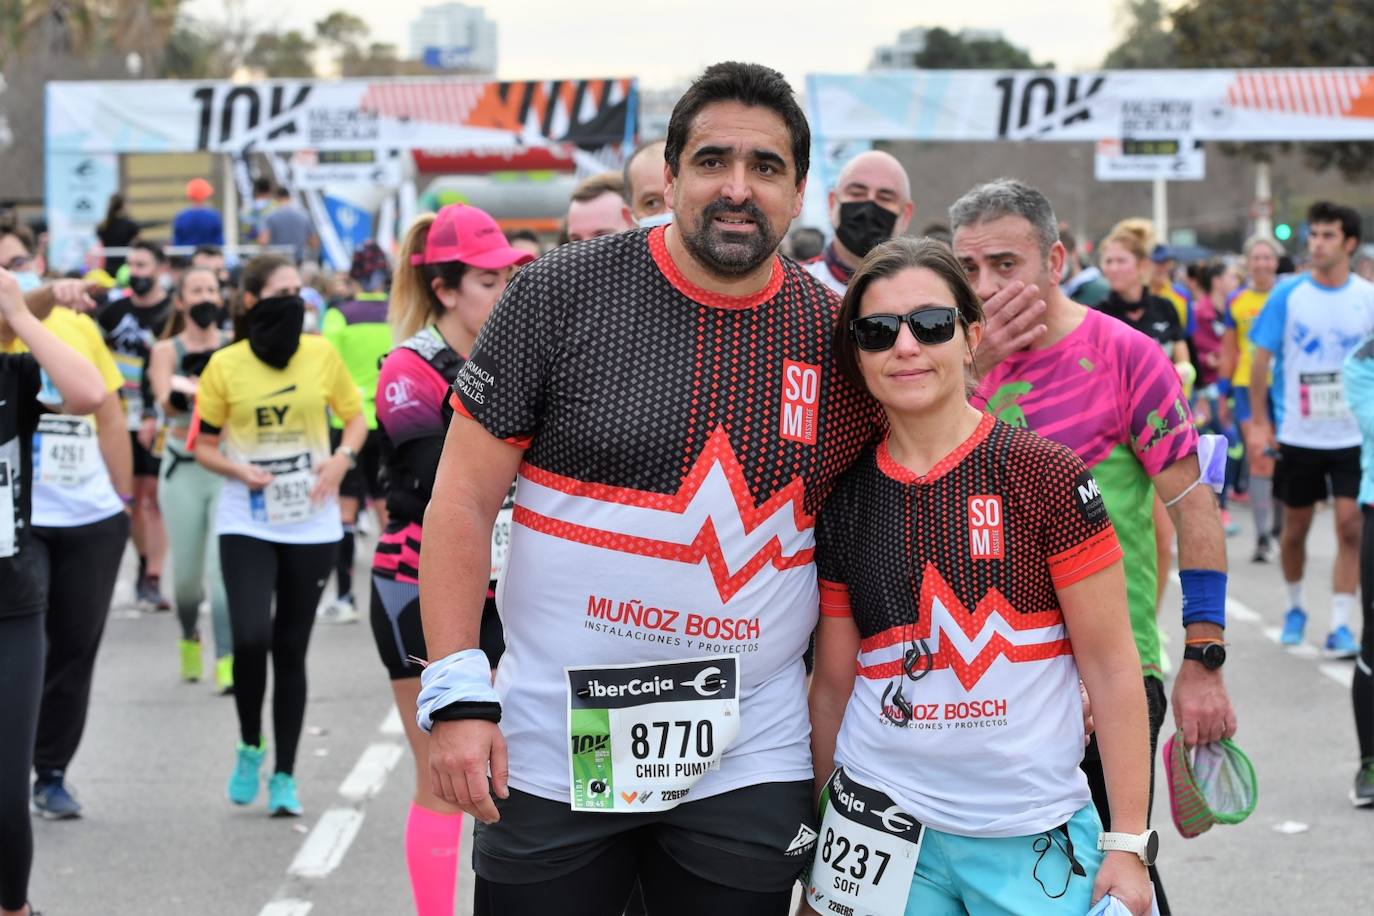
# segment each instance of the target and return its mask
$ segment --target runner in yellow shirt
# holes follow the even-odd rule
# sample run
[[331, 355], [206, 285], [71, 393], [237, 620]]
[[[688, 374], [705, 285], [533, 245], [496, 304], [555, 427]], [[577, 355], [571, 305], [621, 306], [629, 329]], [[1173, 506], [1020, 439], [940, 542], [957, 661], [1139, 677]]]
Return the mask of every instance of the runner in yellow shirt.
[[[302, 334], [305, 309], [296, 266], [277, 256], [262, 256], [245, 267], [240, 340], [214, 353], [200, 377], [193, 429], [188, 437], [197, 462], [226, 478], [218, 503], [216, 528], [233, 632], [235, 698], [241, 733], [236, 765], [228, 786], [229, 800], [244, 806], [256, 799], [265, 749], [261, 724], [270, 650], [276, 694], [273, 701], [276, 762], [269, 786], [268, 811], [274, 816], [302, 815], [293, 773], [306, 699], [305, 656], [317, 606], [342, 533], [337, 497], [342, 476], [352, 466], [368, 432], [358, 392], [337, 352], [323, 338]], [[341, 445], [331, 455], [326, 407], [345, 422]]]

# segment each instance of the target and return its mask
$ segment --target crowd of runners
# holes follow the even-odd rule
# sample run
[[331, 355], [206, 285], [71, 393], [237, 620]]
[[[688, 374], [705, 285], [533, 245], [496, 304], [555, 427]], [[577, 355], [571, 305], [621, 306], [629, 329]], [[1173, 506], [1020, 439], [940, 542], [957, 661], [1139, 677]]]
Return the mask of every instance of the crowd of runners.
[[[913, 178], [885, 151], [855, 156], [830, 190], [828, 232], [796, 230], [812, 142], [806, 120], [784, 78], [764, 66], [713, 65], [676, 103], [665, 138], [636, 148], [622, 172], [588, 178], [569, 202], [564, 245], [506, 236], [490, 214], [460, 203], [418, 218], [395, 253], [364, 244], [345, 279], [308, 283], [295, 256], [261, 255], [237, 264], [208, 244], [184, 260], [136, 238], [116, 275], [53, 279], [24, 227], [0, 228], [0, 915], [30, 916], [31, 818], [77, 819], [83, 809], [66, 777], [86, 723], [95, 663], [126, 548], [137, 553], [137, 601], [167, 615], [167, 669], [147, 676], [209, 682], [237, 708], [238, 734], [224, 736], [224, 772], [203, 789], [278, 817], [304, 814], [294, 768], [307, 700], [308, 645], [314, 624], [368, 621], [412, 750], [416, 784], [405, 827], [405, 859], [419, 916], [453, 913], [462, 817], [473, 817], [476, 914], [786, 914], [800, 879], [807, 913], [1082, 915], [1107, 894], [1129, 913], [1169, 912], [1151, 817], [1160, 734], [1199, 748], [1233, 736], [1238, 722], [1224, 683], [1228, 539], [1244, 506], [1253, 516], [1253, 562], [1285, 582], [1283, 644], [1309, 640], [1304, 547], [1318, 507], [1328, 505], [1338, 541], [1331, 605], [1309, 637], [1331, 658], [1354, 660], [1353, 804], [1374, 804], [1374, 286], [1358, 274], [1360, 215], [1337, 202], [1312, 205], [1300, 251], [1256, 234], [1236, 253], [1183, 264], [1144, 219], [1126, 218], [1089, 246], [1078, 242], [1041, 191], [1009, 177], [975, 186], [949, 207], [948, 220], [912, 236]], [[1185, 648], [1166, 697], [1167, 641]], [[369, 582], [353, 579], [363, 547], [372, 547]], [[1176, 567], [1183, 612], [1162, 596]]]

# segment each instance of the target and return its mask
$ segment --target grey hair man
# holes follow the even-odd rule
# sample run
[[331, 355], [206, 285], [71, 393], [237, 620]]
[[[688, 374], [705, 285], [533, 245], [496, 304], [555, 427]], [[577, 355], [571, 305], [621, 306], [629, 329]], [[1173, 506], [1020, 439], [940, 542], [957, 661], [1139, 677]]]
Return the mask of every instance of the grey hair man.
[[[1165, 706], [1155, 608], [1156, 559], [1152, 515], [1156, 491], [1163, 498], [1177, 532], [1180, 575], [1183, 585], [1188, 650], [1178, 672], [1172, 697], [1176, 722], [1189, 746], [1233, 735], [1237, 722], [1222, 678], [1226, 556], [1225, 539], [1216, 502], [1206, 486], [1199, 486], [1198, 439], [1178, 377], [1159, 347], [1121, 322], [1070, 300], [1059, 286], [1066, 257], [1053, 207], [1041, 192], [1021, 182], [1005, 178], [975, 187], [950, 208], [954, 250], [980, 297], [991, 301], [1010, 285], [1038, 285], [1046, 304], [1043, 333], [1027, 348], [987, 367], [974, 399], [1003, 421], [1032, 429], [1073, 449], [1102, 483], [1102, 493], [1121, 540], [1128, 573], [1124, 585], [1150, 709], [1152, 749], [1163, 723]], [[1104, 824], [1111, 828], [1101, 762], [1091, 747], [1083, 766]], [[1167, 912], [1167, 902], [1160, 891], [1161, 912]], [[1086, 400], [1080, 393], [1091, 388], [1095, 396]]]

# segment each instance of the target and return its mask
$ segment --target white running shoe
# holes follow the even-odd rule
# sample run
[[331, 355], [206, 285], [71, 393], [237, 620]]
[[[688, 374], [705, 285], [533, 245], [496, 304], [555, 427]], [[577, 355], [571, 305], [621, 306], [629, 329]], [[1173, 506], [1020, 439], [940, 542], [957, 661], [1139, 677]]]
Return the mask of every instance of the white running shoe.
[[360, 614], [351, 598], [344, 597], [336, 600], [322, 608], [318, 618], [323, 622], [333, 624], [348, 624], [357, 623], [360, 619]]

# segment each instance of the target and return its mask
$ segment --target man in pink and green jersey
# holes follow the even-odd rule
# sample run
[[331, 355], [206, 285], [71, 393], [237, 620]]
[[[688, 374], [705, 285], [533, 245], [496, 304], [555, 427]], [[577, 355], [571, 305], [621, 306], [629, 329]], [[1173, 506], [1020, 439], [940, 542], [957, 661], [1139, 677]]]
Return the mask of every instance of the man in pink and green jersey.
[[[1149, 703], [1152, 754], [1166, 709], [1155, 615], [1156, 557], [1152, 511], [1155, 490], [1164, 501], [1177, 530], [1187, 644], [1172, 696], [1175, 720], [1188, 745], [1211, 743], [1235, 732], [1236, 720], [1222, 677], [1226, 556], [1224, 535], [1214, 495], [1200, 482], [1196, 434], [1176, 371], [1153, 341], [1119, 321], [1067, 299], [1058, 286], [1066, 255], [1052, 208], [1041, 192], [1014, 180], [1001, 179], [970, 190], [950, 208], [954, 250], [984, 302], [1011, 284], [1036, 285], [1045, 301], [1044, 332], [1028, 349], [1014, 353], [995, 366], [977, 365], [983, 376], [974, 400], [1003, 422], [1028, 428], [1072, 448], [1091, 470], [1125, 553], [1128, 605]], [[1103, 823], [1111, 830], [1104, 779], [1093, 748], [1083, 764]], [[1169, 910], [1155, 874], [1161, 913]], [[1079, 496], [1086, 503], [1099, 494], [1086, 491]]]

